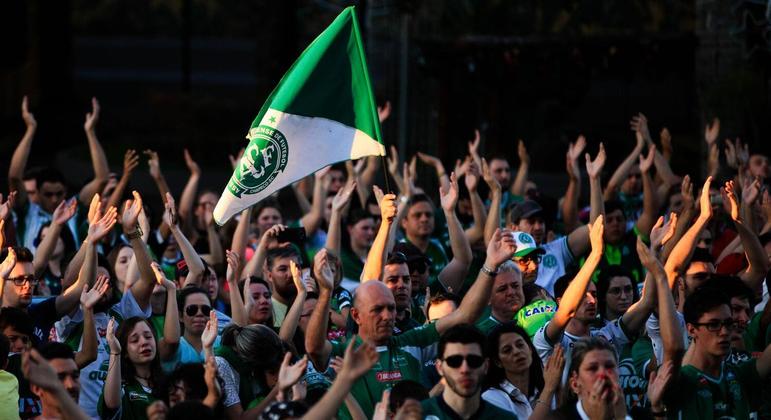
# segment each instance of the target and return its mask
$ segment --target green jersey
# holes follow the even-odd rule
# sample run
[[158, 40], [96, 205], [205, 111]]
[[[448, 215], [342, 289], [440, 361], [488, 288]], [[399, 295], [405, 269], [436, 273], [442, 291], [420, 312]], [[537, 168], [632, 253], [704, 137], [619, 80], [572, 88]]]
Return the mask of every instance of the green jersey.
[[[443, 399], [442, 394], [426, 400], [421, 403], [424, 419], [428, 420], [441, 419], [462, 419]], [[476, 412], [469, 418], [477, 420], [494, 419], [494, 420], [517, 419], [515, 414], [504, 410], [492, 404], [487, 402], [480, 397], [480, 404]]]
[[475, 324], [475, 327], [487, 337], [493, 329], [499, 325], [501, 325], [501, 322], [491, 315], [488, 318], [482, 319]]
[[[387, 345], [376, 347], [379, 354], [379, 360], [369, 372], [354, 383], [351, 393], [361, 407], [367, 417], [371, 418], [374, 412], [375, 404], [381, 400], [383, 392], [389, 389], [399, 381], [407, 379], [420, 382], [422, 367], [425, 361], [436, 358], [436, 349], [434, 345], [440, 339], [435, 324], [428, 324], [390, 338]], [[331, 357], [343, 356], [347, 345], [346, 340], [332, 342]], [[351, 418], [347, 410], [340, 410], [341, 418], [349, 419]], [[355, 345], [359, 345], [363, 341], [357, 335]]]
[[130, 383], [123, 383], [121, 389], [121, 403], [117, 410], [111, 410], [106, 407], [104, 401], [104, 394], [101, 395], [98, 402], [98, 410], [99, 416], [103, 419], [119, 419], [124, 420], [147, 419], [147, 407], [157, 399], [152, 396], [152, 390], [134, 382]]
[[757, 371], [756, 361], [753, 360], [738, 366], [724, 363], [721, 368], [721, 375], [716, 378], [710, 376], [691, 365], [682, 366], [679, 376], [674, 383], [671, 383], [665, 399], [669, 419], [694, 419], [707, 420], [727, 418], [748, 419], [760, 402], [760, 391], [763, 387], [763, 383]]
[[626, 401], [627, 409], [631, 412], [632, 410], [639, 409], [649, 406], [649, 402], [647, 396], [647, 386], [648, 382], [647, 377], [646, 370], [653, 354], [653, 350], [651, 340], [647, 337], [641, 337], [631, 343], [628, 343], [623, 347], [619, 357], [618, 371], [619, 375], [619, 384], [623, 390]]

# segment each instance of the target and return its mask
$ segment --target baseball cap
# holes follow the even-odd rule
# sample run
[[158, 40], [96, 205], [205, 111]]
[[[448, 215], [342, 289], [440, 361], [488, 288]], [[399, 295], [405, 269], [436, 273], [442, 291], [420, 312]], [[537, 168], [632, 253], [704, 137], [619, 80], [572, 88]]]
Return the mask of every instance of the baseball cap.
[[536, 202], [532, 200], [526, 200], [515, 205], [511, 210], [510, 214], [510, 218], [512, 223], [517, 223], [523, 218], [529, 218], [542, 213], [543, 211], [542, 207]]
[[516, 251], [513, 257], [516, 258], [523, 257], [530, 254], [534, 252], [540, 254], [544, 254], [545, 250], [537, 246], [535, 240], [530, 234], [523, 232], [516, 231], [512, 233], [514, 237], [516, 247]]
[[551, 300], [538, 299], [523, 307], [516, 313], [515, 318], [516, 323], [524, 329], [528, 334], [532, 338], [539, 329], [555, 316], [557, 308], [557, 304]]
[[421, 266], [428, 267], [431, 265], [431, 259], [427, 256], [414, 245], [408, 242], [400, 242], [395, 245], [391, 253], [401, 253], [405, 256], [407, 264], [410, 268], [410, 271], [413, 271], [413, 267], [417, 267]]

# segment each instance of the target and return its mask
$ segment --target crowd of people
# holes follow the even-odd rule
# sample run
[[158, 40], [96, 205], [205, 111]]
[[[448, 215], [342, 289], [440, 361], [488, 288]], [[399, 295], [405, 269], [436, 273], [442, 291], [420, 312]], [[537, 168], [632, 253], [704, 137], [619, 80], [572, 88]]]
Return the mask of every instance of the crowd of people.
[[[157, 152], [126, 150], [121, 173], [113, 173], [96, 134], [101, 109], [95, 98], [83, 124], [95, 176], [78, 190], [56, 167], [27, 167], [38, 124], [25, 97], [20, 111], [27, 129], [8, 163], [9, 191], [0, 200], [0, 368], [0, 418], [125, 419], [422, 419], [468, 419], [771, 418], [771, 305], [767, 305], [771, 262], [771, 204], [768, 159], [737, 140], [721, 140], [717, 118], [704, 129], [708, 166], [702, 182], [669, 166], [676, 142], [665, 128], [655, 143], [642, 113], [630, 119], [629, 156], [612, 169], [602, 142], [591, 148], [581, 135], [565, 153], [567, 184], [562, 197], [548, 197], [530, 177], [530, 158], [524, 142], [518, 141], [516, 172], [510, 156], [484, 155], [479, 132], [449, 170], [439, 158], [420, 152], [404, 161], [392, 145], [387, 158], [371, 157], [327, 166], [218, 227], [211, 216], [220, 194], [198, 188], [204, 174], [187, 150], [182, 156], [191, 174], [181, 194], [168, 188]], [[140, 185], [131, 178], [145, 159], [155, 185]], [[428, 165], [439, 184], [438, 192], [426, 189], [435, 179], [417, 179], [417, 165]], [[156, 192], [163, 198], [163, 215], [154, 214], [143, 198]], [[383, 171], [395, 191], [384, 191], [375, 182]], [[389, 117], [390, 103], [378, 109], [381, 122]]]

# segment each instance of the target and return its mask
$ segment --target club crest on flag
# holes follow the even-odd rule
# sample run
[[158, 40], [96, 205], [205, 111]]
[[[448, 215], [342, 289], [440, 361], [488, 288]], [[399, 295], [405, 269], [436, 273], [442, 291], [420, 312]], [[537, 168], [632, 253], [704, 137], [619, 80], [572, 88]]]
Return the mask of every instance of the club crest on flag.
[[248, 137], [250, 142], [234, 172], [228, 184], [228, 190], [239, 199], [244, 194], [255, 194], [263, 190], [270, 185], [277, 175], [285, 169], [288, 161], [289, 153], [288, 143], [283, 133], [276, 129], [265, 125], [260, 126], [250, 129]]

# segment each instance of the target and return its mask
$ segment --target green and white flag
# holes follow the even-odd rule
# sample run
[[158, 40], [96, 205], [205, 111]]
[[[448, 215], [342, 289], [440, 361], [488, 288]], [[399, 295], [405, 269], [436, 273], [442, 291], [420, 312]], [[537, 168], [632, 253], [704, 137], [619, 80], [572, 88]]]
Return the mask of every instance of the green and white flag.
[[385, 155], [385, 148], [382, 143], [376, 104], [370, 83], [366, 60], [357, 21], [353, 7], [347, 7], [306, 49], [283, 77], [269, 97], [253, 122], [247, 136], [250, 141], [214, 210], [215, 221], [221, 225], [228, 221], [233, 215], [255, 204], [280, 189], [330, 164], [371, 155]]

